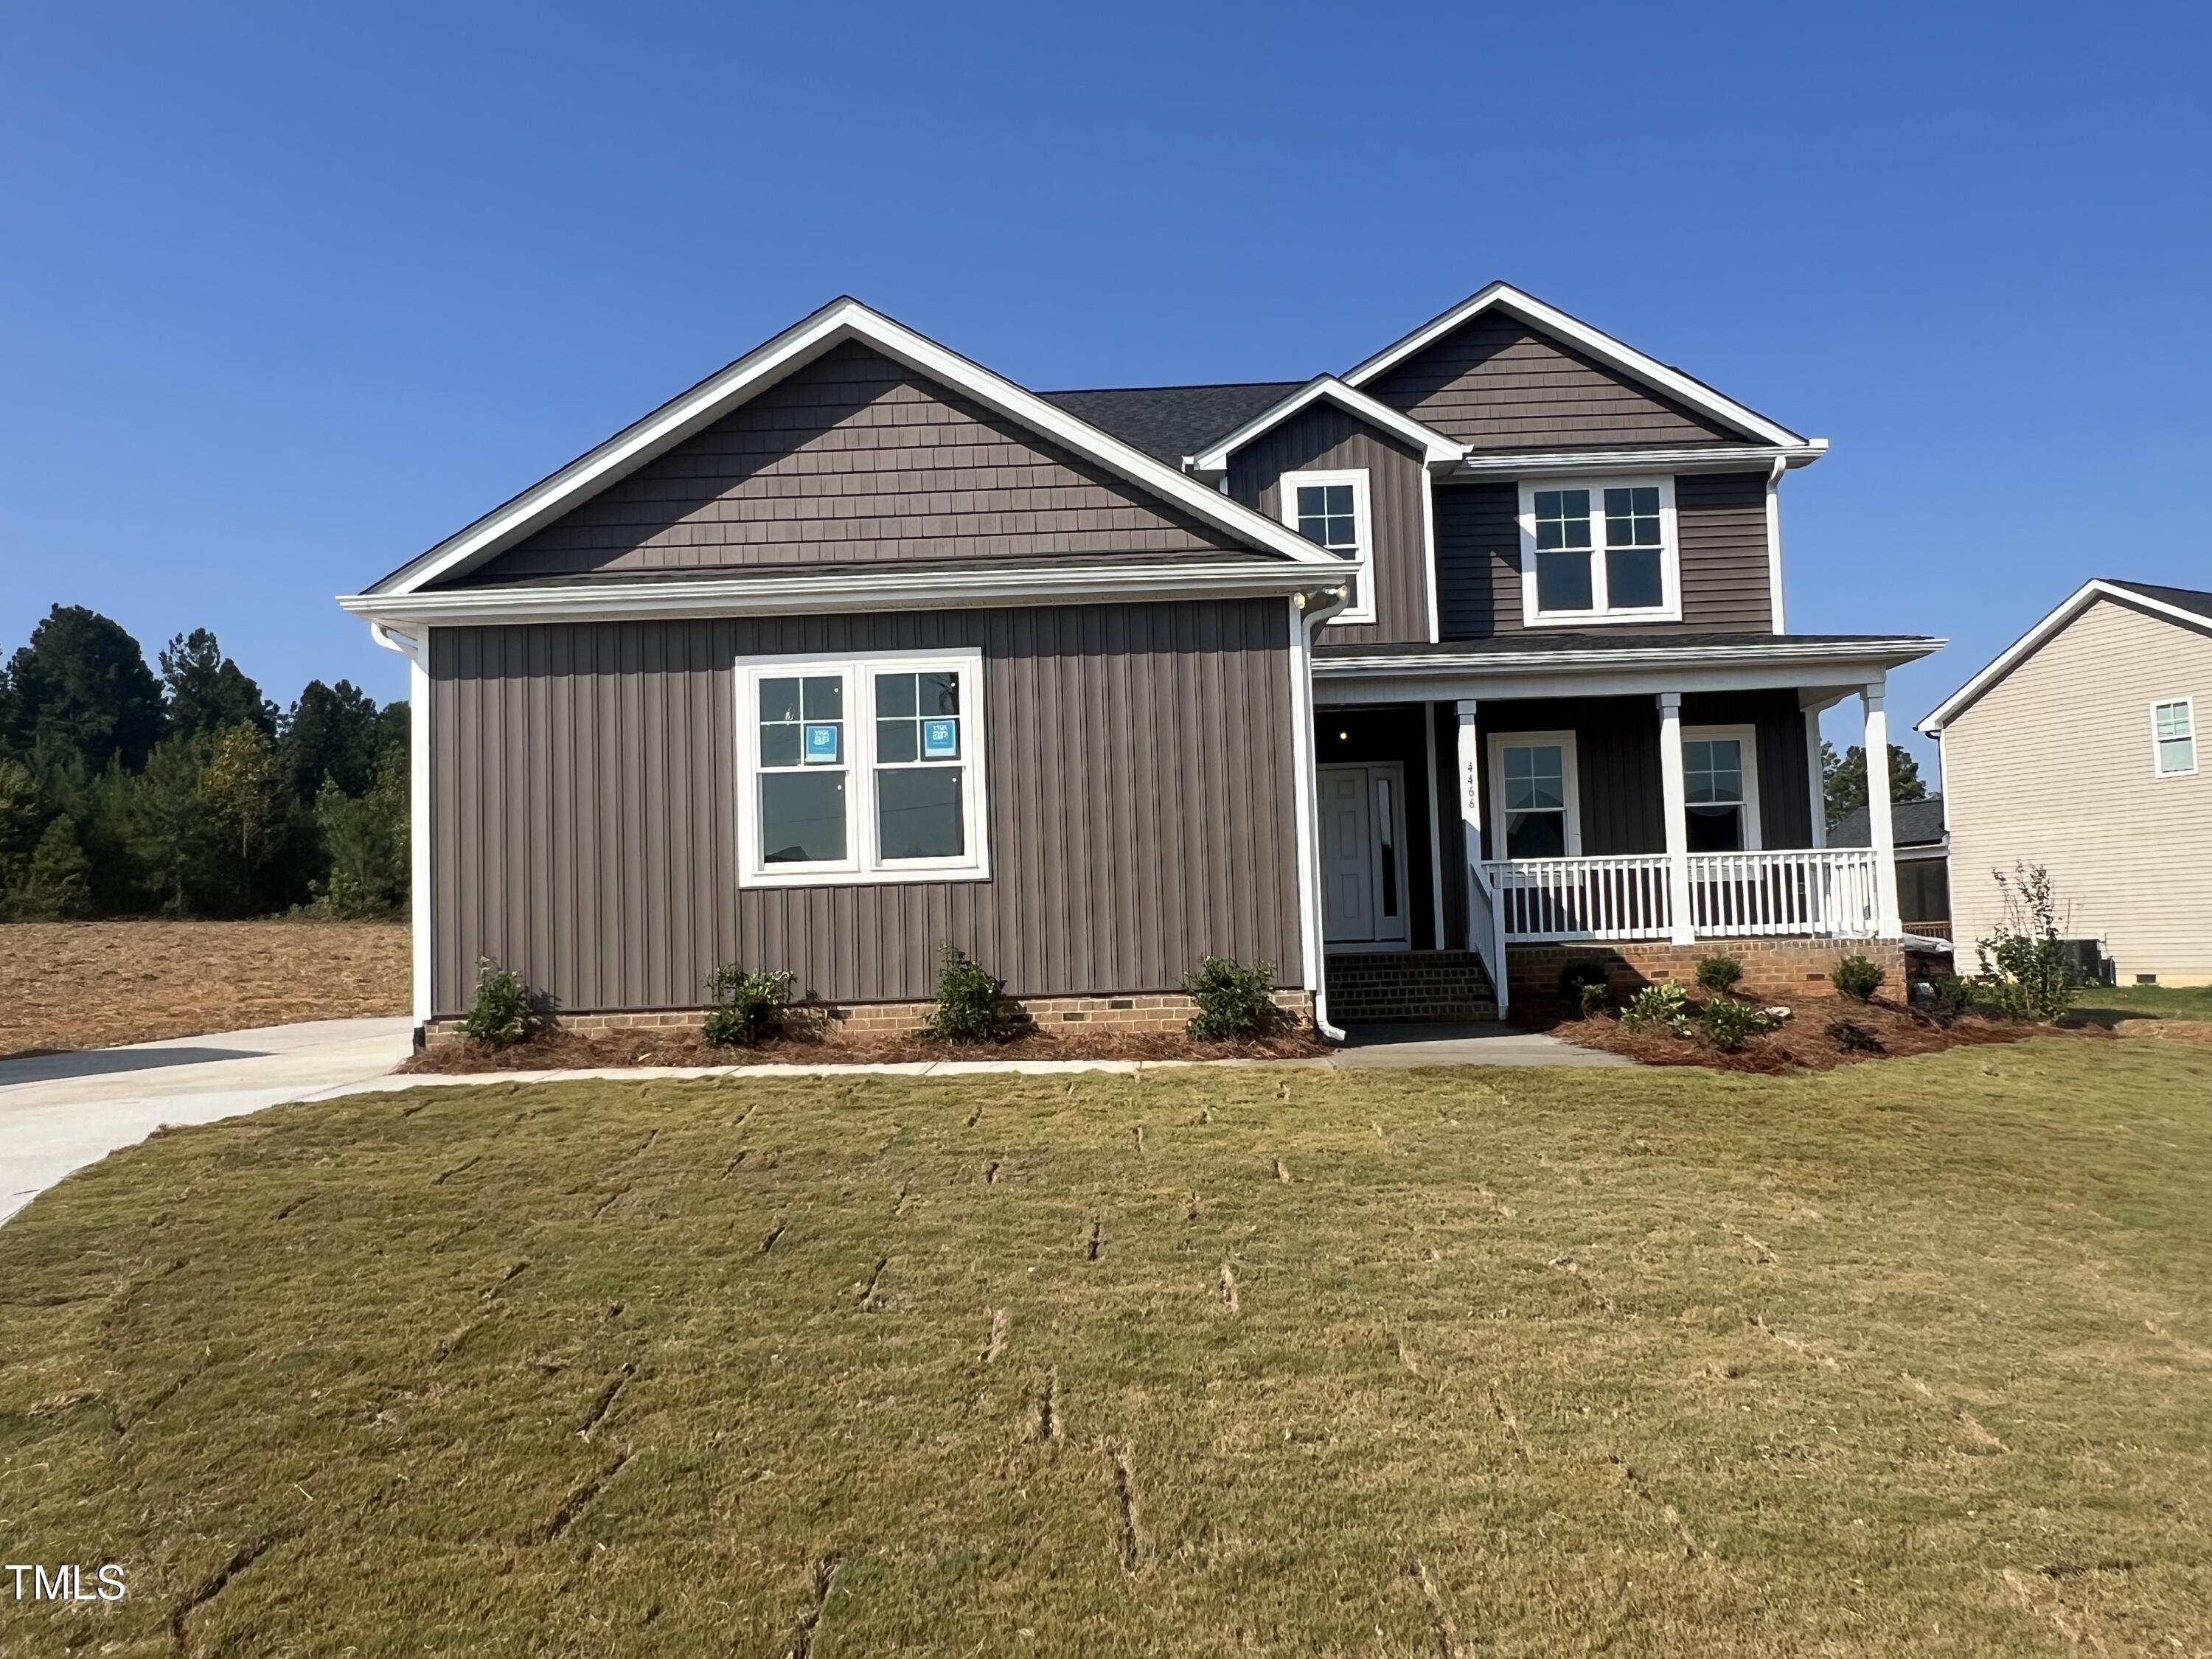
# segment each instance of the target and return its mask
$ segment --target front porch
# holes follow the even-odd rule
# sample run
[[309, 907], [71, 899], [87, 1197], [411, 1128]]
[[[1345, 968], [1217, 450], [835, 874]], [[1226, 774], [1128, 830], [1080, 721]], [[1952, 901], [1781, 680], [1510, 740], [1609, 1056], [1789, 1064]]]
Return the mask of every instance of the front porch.
[[[1473, 1006], [1468, 974], [1492, 990], [1499, 1013], [1530, 992], [1532, 963], [1583, 946], [1623, 964], [1628, 978], [1671, 976], [1714, 949], [1767, 958], [1780, 981], [1802, 988], [1841, 954], [1902, 940], [1892, 848], [1826, 847], [1820, 716], [1848, 696], [1860, 702], [1869, 753], [1887, 745], [1882, 680], [1850, 655], [1765, 639], [1729, 648], [1727, 665], [1659, 671], [1650, 649], [1573, 650], [1571, 671], [1553, 653], [1516, 647], [1509, 663], [1455, 666], [1448, 652], [1316, 664], [1315, 738], [1323, 928], [1333, 1019], [1432, 1018], [1434, 971], [1407, 960], [1393, 971], [1376, 958], [1443, 953], [1467, 968], [1455, 996]], [[1379, 988], [1395, 978], [1406, 988], [1396, 1012]], [[1886, 795], [1884, 769], [1870, 768], [1870, 787]], [[1665, 651], [1683, 659], [1710, 647]], [[1886, 800], [1872, 820], [1887, 827]]]

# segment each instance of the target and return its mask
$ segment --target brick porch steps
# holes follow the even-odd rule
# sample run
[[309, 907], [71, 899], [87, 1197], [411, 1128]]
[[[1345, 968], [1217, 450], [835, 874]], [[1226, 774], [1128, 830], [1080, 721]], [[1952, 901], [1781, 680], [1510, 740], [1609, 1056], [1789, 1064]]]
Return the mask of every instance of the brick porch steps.
[[1417, 1022], [1430, 1023], [1488, 1021], [1498, 1018], [1492, 987], [1480, 957], [1471, 951], [1343, 952], [1328, 956], [1325, 965], [1329, 1018], [1337, 1025]]

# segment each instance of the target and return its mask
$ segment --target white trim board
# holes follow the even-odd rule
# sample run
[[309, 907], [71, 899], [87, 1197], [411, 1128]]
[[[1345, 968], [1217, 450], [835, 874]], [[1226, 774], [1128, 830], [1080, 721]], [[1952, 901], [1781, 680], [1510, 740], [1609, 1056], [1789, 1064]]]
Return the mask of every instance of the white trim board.
[[1185, 462], [1188, 468], [1202, 477], [1224, 472], [1234, 453], [1322, 398], [1329, 400], [1351, 415], [1401, 439], [1421, 453], [1425, 465], [1442, 467], [1457, 464], [1468, 448], [1332, 375], [1323, 374]]
[[988, 607], [1090, 601], [1109, 603], [1182, 597], [1268, 596], [1326, 590], [1340, 584], [1346, 562], [1297, 538], [1319, 558], [1295, 563], [1261, 559], [1144, 565], [1036, 566], [1002, 570], [850, 570], [691, 580], [671, 576], [611, 582], [575, 582], [340, 596], [342, 608], [370, 619], [420, 623], [517, 622], [869, 611], [908, 608]]
[[1661, 447], [1642, 449], [1577, 449], [1469, 453], [1449, 476], [1462, 478], [1517, 478], [1531, 477], [1662, 471], [1671, 474], [1757, 471], [1780, 463], [1788, 468], [1806, 465], [1826, 453], [1827, 440], [1815, 439], [1798, 446], [1728, 445]]
[[2106, 599], [2204, 632], [2212, 632], [2212, 618], [2151, 597], [2105, 579], [2091, 579], [2073, 592], [1917, 724], [1917, 730], [1932, 738], [1940, 734], [1946, 726], [2040, 646], [2099, 599]]
[[1360, 387], [1482, 313], [1497, 308], [1540, 331], [1560, 337], [1604, 363], [1758, 440], [1791, 449], [1808, 448], [1812, 441], [1629, 345], [1504, 282], [1494, 282], [1354, 368], [1340, 377], [1351, 386]]
[[1123, 479], [1261, 549], [1306, 563], [1322, 554], [1260, 514], [995, 374], [846, 296], [832, 301], [372, 586], [369, 594], [405, 594], [475, 568], [677, 445], [797, 369], [848, 340], [860, 340], [916, 372], [961, 390], [1024, 426], [1100, 464]]

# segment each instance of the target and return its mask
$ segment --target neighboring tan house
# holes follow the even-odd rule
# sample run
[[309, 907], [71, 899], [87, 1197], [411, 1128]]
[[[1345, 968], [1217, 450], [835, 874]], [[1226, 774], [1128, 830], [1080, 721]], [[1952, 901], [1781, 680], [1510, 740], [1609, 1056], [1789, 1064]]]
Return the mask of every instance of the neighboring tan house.
[[[1948, 842], [1941, 797], [1893, 803], [1892, 823], [1900, 922], [1906, 933], [1929, 939], [1951, 939], [1950, 907], [1948, 861]], [[1849, 811], [1827, 833], [1829, 847], [1866, 847], [1871, 843], [1868, 808], [1860, 805]]]
[[1941, 743], [1956, 937], [1970, 963], [1972, 940], [1990, 935], [2002, 916], [1994, 873], [2043, 865], [2064, 908], [2059, 927], [2067, 936], [2099, 937], [2122, 982], [2212, 983], [2212, 769], [2203, 764], [2203, 723], [2212, 706], [2212, 592], [2099, 578], [2085, 584], [1919, 724]]
[[1707, 940], [1731, 940], [1761, 979], [1818, 988], [1841, 948], [1899, 954], [1891, 849], [1822, 848], [1818, 714], [1861, 698], [1872, 753], [1886, 744], [1885, 675], [1940, 641], [1785, 631], [1778, 487], [1826, 448], [1532, 297], [1494, 283], [1346, 373], [1300, 381], [1033, 393], [848, 298], [826, 306], [343, 604], [412, 664], [416, 1018], [447, 1020], [468, 1005], [480, 957], [509, 965], [568, 1012], [625, 1019], [696, 1007], [717, 963], [793, 970], [800, 991], [885, 1024], [918, 1018], [945, 943], [966, 950], [1042, 1018], [1157, 1024], [1184, 1017], [1178, 987], [1204, 952], [1274, 963], [1284, 1000], [1334, 1031], [1346, 1019], [1484, 1015], [1514, 990], [1549, 994], [1567, 954], [1612, 957], [1626, 974], [1683, 974]]

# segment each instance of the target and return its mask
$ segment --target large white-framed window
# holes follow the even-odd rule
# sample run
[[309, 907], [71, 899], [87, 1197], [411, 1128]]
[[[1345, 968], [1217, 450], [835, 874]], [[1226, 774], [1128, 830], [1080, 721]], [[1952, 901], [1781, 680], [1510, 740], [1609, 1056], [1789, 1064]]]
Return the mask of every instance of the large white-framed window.
[[2194, 726], [2193, 698], [2186, 697], [2156, 702], [2151, 708], [2154, 766], [2154, 776], [2162, 778], [2193, 775], [2197, 770], [2196, 733]]
[[1673, 478], [1666, 477], [1524, 481], [1520, 487], [1519, 508], [1524, 623], [1530, 627], [1680, 620], [1680, 551]]
[[799, 655], [741, 659], [737, 665], [740, 885], [759, 888], [988, 878], [989, 872], [981, 653], [969, 650]]
[[1360, 469], [1285, 472], [1279, 480], [1281, 516], [1285, 525], [1353, 567], [1348, 577], [1350, 603], [1331, 620], [1333, 623], [1374, 623], [1376, 617], [1373, 583], [1373, 553], [1368, 471]]
[[1682, 737], [1688, 850], [1693, 853], [1756, 851], [1761, 848], [1755, 727], [1749, 726], [1683, 727]]
[[1576, 735], [1570, 732], [1492, 732], [1489, 740], [1492, 819], [1491, 857], [1498, 860], [1581, 856]]

